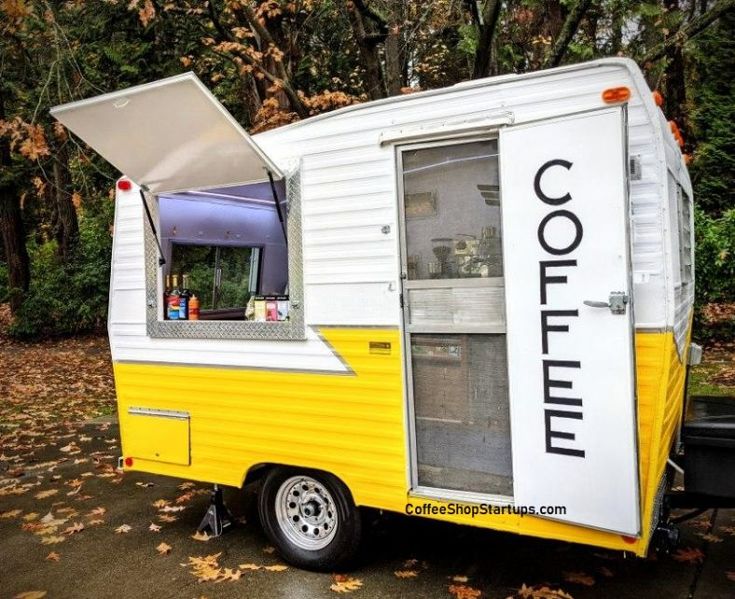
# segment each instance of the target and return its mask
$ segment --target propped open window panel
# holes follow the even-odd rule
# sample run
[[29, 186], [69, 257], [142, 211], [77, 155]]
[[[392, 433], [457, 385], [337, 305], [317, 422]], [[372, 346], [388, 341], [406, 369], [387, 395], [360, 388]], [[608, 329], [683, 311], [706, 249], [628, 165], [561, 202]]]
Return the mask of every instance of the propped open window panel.
[[283, 177], [281, 171], [192, 72], [51, 108], [51, 114], [130, 179], [152, 193], [203, 190], [218, 187], [267, 181], [269, 172], [276, 180]]

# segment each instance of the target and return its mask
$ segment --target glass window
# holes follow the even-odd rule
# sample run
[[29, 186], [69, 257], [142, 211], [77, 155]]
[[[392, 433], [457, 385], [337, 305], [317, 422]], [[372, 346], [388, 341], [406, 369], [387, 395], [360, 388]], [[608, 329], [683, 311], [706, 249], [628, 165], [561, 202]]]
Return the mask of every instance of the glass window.
[[408, 280], [502, 277], [501, 231], [497, 140], [491, 140], [411, 150], [403, 152], [404, 202], [407, 274]]
[[692, 246], [692, 221], [691, 200], [680, 185], [677, 185], [677, 192], [679, 211], [679, 243], [680, 257], [681, 281], [684, 285], [691, 283], [693, 279], [693, 274], [692, 261], [693, 257]]
[[258, 276], [260, 257], [260, 248], [205, 245], [196, 245], [173, 243], [170, 273], [178, 273], [178, 282], [181, 289], [186, 285], [189, 293], [198, 297], [202, 316], [217, 310], [245, 309], [251, 296], [258, 293]]

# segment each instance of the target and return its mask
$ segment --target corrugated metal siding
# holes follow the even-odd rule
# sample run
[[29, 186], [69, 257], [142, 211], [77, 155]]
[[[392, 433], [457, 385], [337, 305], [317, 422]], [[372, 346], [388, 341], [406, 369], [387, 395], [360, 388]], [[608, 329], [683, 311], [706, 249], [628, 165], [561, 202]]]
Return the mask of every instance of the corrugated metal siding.
[[[236, 486], [241, 486], [248, 468], [259, 463], [291, 464], [326, 470], [340, 477], [349, 487], [357, 503], [401, 510], [407, 493], [407, 469], [399, 333], [396, 329], [324, 329], [320, 332], [349, 365], [354, 374], [342, 375], [142, 364], [115, 364], [123, 455], [127, 455], [127, 440], [134, 432], [128, 411], [130, 407], [150, 407], [188, 412], [191, 417], [191, 466], [182, 466], [135, 458], [135, 467], [144, 471]], [[370, 341], [391, 344], [390, 354], [370, 353]], [[165, 445], [170, 441], [161, 437], [160, 444]]]
[[676, 438], [682, 414], [686, 368], [679, 359], [674, 336], [670, 333], [636, 333], [636, 342], [639, 452], [642, 513], [642, 547], [647, 546], [651, 529], [654, 506], [660, 481], [665, 469], [672, 445]]

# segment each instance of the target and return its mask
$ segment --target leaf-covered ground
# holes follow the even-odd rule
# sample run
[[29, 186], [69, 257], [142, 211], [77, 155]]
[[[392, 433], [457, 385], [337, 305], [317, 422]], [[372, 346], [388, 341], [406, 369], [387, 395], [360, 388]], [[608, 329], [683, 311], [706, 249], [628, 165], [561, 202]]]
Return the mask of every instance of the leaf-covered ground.
[[521, 597], [527, 599], [562, 599], [592, 597], [735, 597], [735, 510], [710, 511], [682, 526], [683, 541], [677, 552], [641, 560], [593, 548], [517, 536], [394, 515], [370, 515], [362, 556], [355, 570], [321, 574], [298, 570], [283, 563], [260, 531], [250, 493], [228, 489], [225, 497], [238, 520], [237, 528], [220, 539], [194, 533], [208, 503], [208, 489], [202, 483], [117, 471], [118, 433], [114, 410], [114, 393], [106, 339], [98, 337], [21, 344], [0, 335], [0, 597], [40, 598], [241, 597], [426, 597], [466, 599]]

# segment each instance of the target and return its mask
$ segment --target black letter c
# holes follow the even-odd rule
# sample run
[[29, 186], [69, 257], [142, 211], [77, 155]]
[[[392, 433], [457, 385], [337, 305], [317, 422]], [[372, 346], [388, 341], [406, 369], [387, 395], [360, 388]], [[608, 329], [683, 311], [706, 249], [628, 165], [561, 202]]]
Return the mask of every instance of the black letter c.
[[553, 159], [542, 165], [537, 172], [534, 181], [534, 189], [538, 198], [544, 202], [551, 205], [559, 205], [563, 204], [571, 199], [571, 193], [566, 193], [565, 195], [558, 198], [551, 198], [545, 195], [540, 186], [540, 181], [542, 176], [549, 167], [556, 166], [562, 166], [568, 170], [572, 168], [572, 163], [563, 159]]

